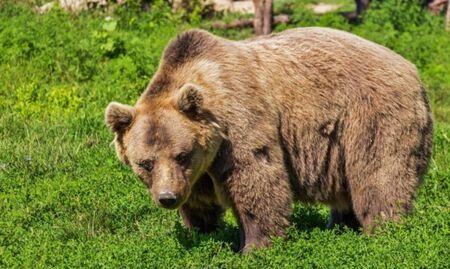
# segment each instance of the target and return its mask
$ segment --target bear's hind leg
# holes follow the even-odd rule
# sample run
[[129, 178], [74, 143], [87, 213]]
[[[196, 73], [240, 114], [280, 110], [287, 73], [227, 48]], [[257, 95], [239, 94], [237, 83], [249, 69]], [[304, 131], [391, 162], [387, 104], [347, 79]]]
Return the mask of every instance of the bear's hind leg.
[[392, 221], [396, 222], [400, 220], [402, 215], [410, 213], [412, 207], [412, 203], [419, 181], [419, 176], [415, 168], [414, 156], [410, 156], [406, 160], [400, 157], [384, 157], [384, 161], [380, 164], [378, 168], [368, 173], [360, 173], [358, 177], [352, 177], [349, 185], [351, 193], [352, 204], [355, 214], [362, 226], [365, 232], [371, 233], [375, 227], [387, 221]]
[[425, 108], [418, 98], [414, 111], [402, 109], [398, 111], [392, 106], [384, 108], [392, 110], [373, 112], [374, 106], [365, 112], [361, 106], [357, 112], [348, 114], [347, 122], [354, 122], [346, 127], [344, 140], [347, 146], [344, 150], [345, 172], [354, 211], [365, 232], [371, 233], [377, 225], [387, 221], [399, 221], [402, 215], [409, 213], [412, 207], [412, 201], [423, 176], [426, 171], [431, 152], [432, 140], [432, 124], [430, 112], [424, 91], [422, 95]]
[[404, 214], [410, 211], [412, 197], [408, 199], [404, 197], [397, 197], [391, 193], [387, 192], [377, 186], [367, 186], [359, 190], [352, 193], [353, 206], [356, 216], [366, 233], [370, 233], [379, 225], [387, 221], [399, 221], [402, 214]]

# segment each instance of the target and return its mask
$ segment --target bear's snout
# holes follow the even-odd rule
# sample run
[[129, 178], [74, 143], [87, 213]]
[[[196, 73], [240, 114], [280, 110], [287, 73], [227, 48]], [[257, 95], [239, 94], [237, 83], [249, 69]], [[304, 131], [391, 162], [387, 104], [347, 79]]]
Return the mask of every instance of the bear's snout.
[[177, 205], [178, 200], [176, 195], [172, 192], [160, 192], [158, 196], [158, 200], [161, 206], [165, 208], [172, 209]]

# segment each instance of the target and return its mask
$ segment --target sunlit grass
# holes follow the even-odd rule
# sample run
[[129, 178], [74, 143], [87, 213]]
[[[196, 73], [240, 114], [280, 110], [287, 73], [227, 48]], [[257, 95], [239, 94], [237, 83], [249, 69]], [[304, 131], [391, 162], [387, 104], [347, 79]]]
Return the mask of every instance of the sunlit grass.
[[[404, 219], [403, 223], [387, 225], [371, 237], [348, 230], [326, 230], [328, 208], [295, 204], [291, 225], [286, 239], [275, 239], [273, 247], [244, 256], [236, 253], [239, 241], [239, 231], [231, 212], [227, 212], [222, 226], [218, 231], [207, 235], [189, 232], [183, 226], [177, 212], [160, 209], [153, 205], [145, 188], [133, 174], [118, 161], [110, 144], [112, 137], [103, 124], [103, 111], [109, 101], [115, 100], [133, 104], [157, 68], [164, 45], [179, 31], [191, 27], [164, 13], [139, 15], [122, 11], [112, 15], [113, 25], [99, 13], [73, 16], [57, 10], [45, 15], [38, 15], [26, 8], [10, 7], [0, 10], [0, 268], [80, 267], [179, 268], [279, 268], [389, 267], [408, 268], [417, 267], [448, 268], [450, 256], [450, 125], [446, 123], [450, 117], [450, 73], [441, 71], [448, 70], [450, 37], [428, 26], [414, 26], [436, 42], [424, 51], [408, 42], [423, 44], [426, 37], [408, 38], [415, 33], [412, 26], [403, 32], [391, 29], [382, 32], [370, 17], [365, 25], [351, 26], [336, 14], [319, 18], [308, 15], [288, 27], [299, 25], [326, 25], [349, 30], [389, 46], [417, 64], [430, 94], [436, 119], [434, 153], [429, 170], [416, 201], [414, 214]], [[251, 30], [215, 31], [234, 39], [250, 36]]]

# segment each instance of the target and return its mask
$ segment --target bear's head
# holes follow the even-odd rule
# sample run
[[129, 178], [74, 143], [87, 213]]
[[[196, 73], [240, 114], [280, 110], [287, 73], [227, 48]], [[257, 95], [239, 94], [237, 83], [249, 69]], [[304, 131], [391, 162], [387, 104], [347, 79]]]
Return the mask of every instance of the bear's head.
[[223, 135], [217, 123], [212, 119], [212, 115], [204, 108], [204, 96], [202, 87], [188, 82], [175, 91], [149, 98], [144, 102], [138, 102], [134, 107], [113, 102], [108, 105], [105, 115], [106, 124], [115, 134], [114, 142], [117, 154], [120, 160], [129, 166], [139, 177], [148, 188], [155, 203], [165, 208], [173, 209], [179, 207], [189, 198], [191, 189], [195, 182], [210, 166], [223, 139]]

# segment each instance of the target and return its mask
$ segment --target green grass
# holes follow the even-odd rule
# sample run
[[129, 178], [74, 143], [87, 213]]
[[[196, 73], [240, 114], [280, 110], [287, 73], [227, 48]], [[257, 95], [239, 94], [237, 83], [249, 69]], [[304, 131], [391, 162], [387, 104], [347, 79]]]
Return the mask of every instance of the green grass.
[[[380, 4], [375, 3], [362, 24], [352, 26], [335, 14], [315, 16], [301, 6], [293, 6], [294, 20], [291, 25], [278, 26], [277, 31], [290, 27], [312, 25], [330, 26], [350, 31], [390, 47], [417, 64], [429, 92], [436, 121], [434, 151], [429, 171], [415, 203], [415, 212], [400, 224], [388, 224], [371, 237], [348, 230], [325, 230], [328, 212], [325, 207], [296, 204], [292, 223], [286, 239], [275, 239], [273, 247], [244, 256], [235, 253], [239, 239], [239, 232], [233, 216], [227, 211], [223, 227], [216, 232], [208, 235], [189, 232], [184, 228], [177, 213], [158, 208], [153, 205], [144, 186], [127, 168], [120, 164], [110, 143], [112, 139], [103, 122], [103, 110], [111, 99], [132, 104], [145, 87], [158, 65], [160, 55], [167, 41], [177, 33], [193, 26], [182, 21], [180, 16], [170, 14], [166, 6], [160, 3], [151, 14], [139, 14], [134, 11], [119, 9], [110, 14], [112, 20], [105, 20], [106, 15], [100, 12], [83, 13], [74, 16], [57, 9], [46, 15], [37, 15], [27, 7], [0, 2], [0, 268], [80, 267], [179, 268], [231, 268], [252, 267], [325, 268], [344, 267], [449, 268], [450, 257], [450, 35], [441, 30], [442, 19], [429, 16], [412, 6], [404, 6], [400, 1], [390, 0]], [[250, 35], [250, 31], [214, 31], [221, 35], [236, 39]], [[207, 26], [208, 22], [189, 19], [193, 24]]]

